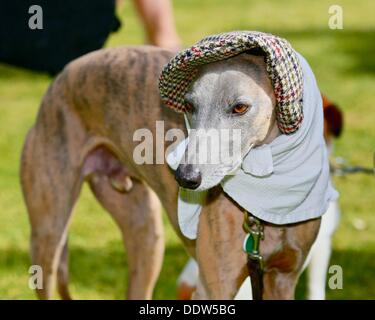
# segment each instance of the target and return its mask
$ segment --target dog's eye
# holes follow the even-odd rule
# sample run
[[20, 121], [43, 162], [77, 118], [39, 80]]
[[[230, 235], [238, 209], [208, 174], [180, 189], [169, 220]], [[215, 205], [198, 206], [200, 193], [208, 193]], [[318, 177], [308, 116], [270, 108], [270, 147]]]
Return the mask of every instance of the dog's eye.
[[244, 104], [239, 104], [235, 105], [232, 109], [232, 114], [244, 114], [249, 108], [249, 106]]

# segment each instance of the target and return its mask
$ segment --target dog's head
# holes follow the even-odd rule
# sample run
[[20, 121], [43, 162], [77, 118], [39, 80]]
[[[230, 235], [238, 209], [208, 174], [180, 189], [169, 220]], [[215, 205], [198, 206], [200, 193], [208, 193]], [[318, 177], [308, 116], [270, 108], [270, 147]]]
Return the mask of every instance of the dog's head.
[[269, 141], [280, 133], [292, 134], [298, 130], [303, 120], [303, 72], [297, 54], [286, 40], [273, 35], [255, 31], [236, 31], [206, 37], [193, 46], [177, 54], [164, 68], [160, 77], [159, 87], [162, 98], [166, 105], [177, 111], [185, 112], [192, 129], [189, 134], [189, 145], [182, 162], [176, 172], [176, 178], [180, 185], [186, 188], [202, 190], [215, 186], [227, 175], [234, 171], [240, 164], [251, 147]]
[[275, 100], [274, 91], [266, 69], [264, 57], [244, 53], [232, 58], [205, 65], [200, 68], [198, 75], [185, 95], [185, 100], [189, 110], [186, 114], [192, 130], [189, 135], [189, 143], [183, 159], [176, 172], [176, 178], [180, 185], [186, 188], [204, 190], [215, 186], [227, 175], [234, 171], [239, 165], [251, 147], [267, 142], [277, 136], [279, 132], [275, 117]]

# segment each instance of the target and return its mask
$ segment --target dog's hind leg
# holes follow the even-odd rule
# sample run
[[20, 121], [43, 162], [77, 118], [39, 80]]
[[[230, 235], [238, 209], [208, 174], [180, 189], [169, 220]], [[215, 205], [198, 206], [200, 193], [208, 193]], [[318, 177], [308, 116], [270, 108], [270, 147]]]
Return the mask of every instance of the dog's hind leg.
[[132, 179], [132, 190], [122, 193], [115, 189], [109, 176], [101, 174], [93, 174], [89, 180], [91, 188], [100, 203], [112, 216], [118, 225], [122, 234], [125, 247], [127, 251], [129, 266], [127, 299], [151, 299], [154, 287], [161, 268], [164, 251], [164, 238], [163, 227], [161, 217], [161, 204], [153, 191], [148, 187], [142, 183]]
[[57, 287], [61, 298], [65, 300], [71, 300], [72, 298], [70, 294], [68, 286], [69, 282], [69, 258], [68, 245], [68, 241], [66, 240], [62, 250], [61, 256], [59, 262], [57, 273]]
[[[52, 298], [55, 279], [60, 257], [66, 240], [68, 224], [72, 209], [79, 194], [82, 182], [80, 171], [79, 157], [75, 152], [81, 150], [82, 137], [78, 131], [78, 127], [72, 118], [67, 119], [62, 109], [54, 109], [54, 105], [50, 105], [49, 114], [45, 116], [43, 113], [39, 115], [40, 121], [30, 132], [23, 151], [21, 169], [21, 183], [31, 226], [31, 254], [32, 264], [40, 266], [42, 271], [42, 284], [36, 287], [37, 296], [42, 299], [48, 299]], [[63, 298], [69, 298], [70, 296], [66, 288]], [[75, 126], [73, 130], [69, 127], [67, 126]]]

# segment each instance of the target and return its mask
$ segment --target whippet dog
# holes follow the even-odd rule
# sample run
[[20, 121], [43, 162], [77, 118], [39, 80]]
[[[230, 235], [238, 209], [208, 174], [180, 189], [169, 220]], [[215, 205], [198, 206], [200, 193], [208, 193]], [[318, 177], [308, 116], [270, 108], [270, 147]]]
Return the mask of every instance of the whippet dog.
[[[129, 258], [129, 278], [128, 299], [150, 299], [161, 267], [164, 245], [161, 211], [161, 204], [189, 254], [198, 261], [201, 277], [193, 298], [232, 299], [247, 276], [246, 255], [241, 249], [245, 235], [242, 229], [242, 209], [218, 188], [211, 189], [200, 217], [198, 239], [192, 242], [181, 234], [177, 219], [177, 204], [178, 186], [167, 164], [136, 164], [132, 152], [139, 142], [133, 140], [133, 133], [140, 128], [148, 128], [155, 137], [155, 121], [164, 120], [165, 130], [173, 128], [185, 129], [183, 117], [165, 107], [160, 99], [157, 84], [160, 71], [174, 54], [151, 46], [142, 46], [100, 50], [73, 61], [55, 79], [44, 96], [35, 124], [28, 134], [23, 151], [21, 166], [21, 182], [31, 226], [31, 262], [43, 268], [43, 289], [37, 289], [38, 296], [46, 300], [52, 297], [55, 278], [62, 298], [71, 299], [68, 288], [68, 231], [72, 210], [78, 198], [83, 183], [87, 181], [97, 200], [112, 216], [120, 228]], [[274, 99], [270, 82], [266, 74], [264, 62], [261, 58], [249, 55], [243, 55], [205, 67], [188, 99], [203, 102], [211, 97], [223, 98], [220, 92], [231, 94], [230, 90], [242, 90], [263, 103], [263, 108], [254, 108], [249, 119], [237, 119], [236, 126], [246, 129], [245, 150], [249, 144], [270, 141], [279, 135], [274, 116]], [[306, 257], [319, 229], [320, 218], [282, 226], [264, 223], [265, 240], [260, 245], [265, 264], [263, 298], [268, 299], [292, 299], [297, 281]], [[220, 126], [227, 123], [228, 118], [209, 115], [210, 109], [201, 109], [195, 121], [203, 125]], [[211, 170], [202, 170], [201, 185], [207, 188], [218, 183], [208, 179]]]
[[[338, 226], [340, 218], [340, 208], [337, 200], [331, 202], [327, 211], [322, 218], [321, 225], [318, 235], [310, 251], [305, 263], [305, 267], [308, 271], [308, 299], [313, 300], [323, 300], [326, 296], [326, 282], [332, 247], [332, 238]], [[331, 102], [327, 97], [323, 96], [324, 120], [324, 135], [327, 146], [330, 152], [332, 151], [334, 140], [341, 135], [343, 128], [343, 116], [338, 106]], [[198, 266], [194, 259], [190, 258], [181, 273], [177, 281], [177, 298], [184, 300], [190, 299], [199, 279], [199, 271]], [[241, 300], [246, 300], [250, 299], [249, 293], [251, 289], [249, 278], [242, 285], [235, 298]]]

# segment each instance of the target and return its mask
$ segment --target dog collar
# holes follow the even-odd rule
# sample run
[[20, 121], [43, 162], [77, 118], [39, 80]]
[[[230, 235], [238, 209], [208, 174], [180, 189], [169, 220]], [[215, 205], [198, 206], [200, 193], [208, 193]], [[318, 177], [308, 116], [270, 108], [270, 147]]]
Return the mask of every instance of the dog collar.
[[200, 66], [210, 63], [223, 60], [245, 52], [260, 52], [265, 56], [266, 68], [273, 86], [277, 104], [276, 111], [277, 123], [281, 132], [285, 134], [292, 134], [298, 130], [303, 119], [303, 73], [296, 53], [288, 41], [270, 34], [253, 31], [236, 31], [207, 37], [191, 47], [180, 52], [165, 66], [159, 80], [159, 88], [162, 99], [167, 106], [179, 112], [188, 112], [184, 97], [197, 74]]

